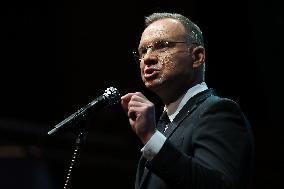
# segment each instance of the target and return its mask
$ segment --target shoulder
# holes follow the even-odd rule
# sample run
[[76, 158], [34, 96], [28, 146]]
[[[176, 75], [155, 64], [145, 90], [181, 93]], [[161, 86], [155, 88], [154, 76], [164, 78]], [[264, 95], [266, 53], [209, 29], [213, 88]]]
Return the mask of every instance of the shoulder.
[[220, 129], [222, 128], [233, 129], [231, 128], [240, 129], [241, 127], [241, 130], [250, 128], [250, 124], [248, 120], [238, 103], [231, 99], [217, 96], [218, 95], [212, 95], [203, 102], [200, 106], [198, 117], [201, 125], [210, 125], [211, 128], [215, 127]]
[[[205, 129], [207, 134], [210, 131], [219, 133], [225, 133], [229, 136], [238, 134], [242, 135], [247, 132], [250, 128], [250, 124], [246, 117], [242, 111], [238, 103], [231, 99], [217, 96], [218, 95], [212, 95], [206, 99], [198, 108], [199, 108], [197, 115], [197, 123], [194, 128], [203, 132]], [[199, 133], [200, 132], [196, 132], [196, 134]]]
[[233, 100], [228, 98], [220, 97], [214, 94], [207, 98], [201, 106], [203, 106], [203, 110], [207, 112], [223, 112], [225, 111], [230, 112], [234, 112], [240, 114], [242, 114], [242, 112], [241, 108], [238, 103]]

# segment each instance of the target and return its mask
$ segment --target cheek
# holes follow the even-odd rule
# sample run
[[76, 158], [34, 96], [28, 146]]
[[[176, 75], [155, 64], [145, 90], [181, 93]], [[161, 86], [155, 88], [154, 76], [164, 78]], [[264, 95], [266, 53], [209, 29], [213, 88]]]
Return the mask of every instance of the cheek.
[[179, 56], [181, 57], [175, 57], [172, 55], [166, 55], [168, 56], [164, 56], [161, 60], [161, 62], [163, 69], [163, 76], [166, 77], [174, 77], [178, 75], [180, 76], [185, 75], [191, 74], [190, 64], [190, 60], [188, 60], [188, 58], [184, 56], [185, 57]]
[[164, 56], [160, 61], [161, 61], [161, 66], [162, 66], [164, 71], [162, 72], [165, 74], [166, 74], [174, 70], [176, 70], [177, 64], [176, 66], [176, 62], [174, 62], [171, 55], [166, 55], [168, 56]]
[[141, 77], [143, 74], [143, 72], [144, 68], [142, 64], [140, 62], [140, 71]]

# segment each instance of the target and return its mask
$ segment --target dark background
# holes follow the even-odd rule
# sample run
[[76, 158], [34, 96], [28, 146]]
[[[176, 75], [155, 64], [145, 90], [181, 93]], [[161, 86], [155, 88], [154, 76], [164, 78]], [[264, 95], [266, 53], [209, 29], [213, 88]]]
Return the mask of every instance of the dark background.
[[[1, 28], [0, 108], [0, 189], [22, 188], [51, 189], [63, 188], [74, 148], [75, 134], [71, 131], [48, 137], [47, 132], [65, 118], [103, 93], [106, 88], [112, 86], [117, 88], [122, 94], [135, 91], [142, 91], [152, 100], [157, 100], [155, 96], [144, 88], [139, 76], [139, 68], [132, 60], [132, 50], [137, 47], [143, 27], [144, 16], [157, 11], [177, 12], [186, 15], [199, 25], [205, 37], [207, 61], [206, 78], [207, 85], [216, 89], [219, 95], [238, 101], [251, 123], [255, 137], [256, 152], [254, 180], [254, 188], [274, 188], [283, 186], [284, 155], [283, 150], [283, 99], [284, 95], [282, 81], [283, 55], [283, 8], [280, 1], [273, 0], [203, 1], [162, 1], [154, 0], [125, 2], [121, 1], [57, 1], [53, 0], [36, 2], [30, 1], [11, 1], [1, 4], [0, 18]], [[127, 119], [119, 104], [96, 112], [87, 123], [89, 127], [86, 140], [81, 149], [78, 161], [74, 166], [70, 183], [72, 189], [91, 188], [134, 188], [135, 173], [142, 145], [131, 130]], [[161, 108], [161, 104], [157, 101], [157, 113]]]

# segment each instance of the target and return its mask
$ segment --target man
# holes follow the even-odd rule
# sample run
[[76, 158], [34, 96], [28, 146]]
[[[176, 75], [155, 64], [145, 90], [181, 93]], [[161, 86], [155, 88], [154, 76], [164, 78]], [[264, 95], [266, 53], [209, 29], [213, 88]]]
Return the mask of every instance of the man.
[[195, 189], [216, 188], [220, 189], [225, 188], [243, 189], [249, 187], [253, 155], [253, 142], [249, 124], [238, 105], [232, 100], [218, 97], [213, 89], [209, 89], [204, 81], [205, 67], [205, 52], [201, 30], [195, 24], [185, 17], [179, 14], [163, 13], [155, 13], [146, 18], [146, 28], [142, 34], [138, 50], [140, 62], [141, 76], [146, 87], [158, 95], [164, 104], [164, 114], [160, 117], [169, 116], [170, 123], [163, 127], [162, 120], [156, 125], [154, 104], [150, 101], [140, 92], [129, 93], [123, 96], [121, 103], [129, 118], [130, 125], [145, 146], [142, 149], [142, 156], [139, 163], [136, 177], [135, 188], [148, 188], [159, 189], [170, 188], [179, 189], [186, 188]]

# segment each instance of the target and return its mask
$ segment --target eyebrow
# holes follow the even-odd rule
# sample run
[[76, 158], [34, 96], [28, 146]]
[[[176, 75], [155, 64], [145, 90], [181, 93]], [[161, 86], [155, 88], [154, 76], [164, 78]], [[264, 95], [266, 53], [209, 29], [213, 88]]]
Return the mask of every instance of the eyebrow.
[[150, 45], [159, 41], [166, 41], [170, 42], [172, 40], [166, 39], [161, 39], [163, 38], [158, 39], [158, 38], [154, 40], [150, 43], [149, 44], [140, 46], [139, 44], [138, 49], [144, 48]]

